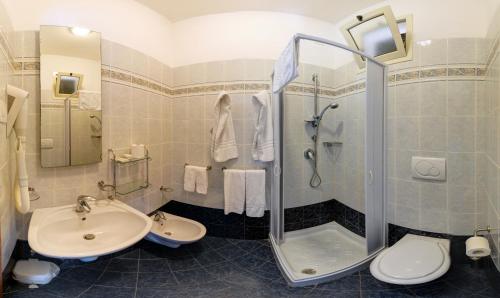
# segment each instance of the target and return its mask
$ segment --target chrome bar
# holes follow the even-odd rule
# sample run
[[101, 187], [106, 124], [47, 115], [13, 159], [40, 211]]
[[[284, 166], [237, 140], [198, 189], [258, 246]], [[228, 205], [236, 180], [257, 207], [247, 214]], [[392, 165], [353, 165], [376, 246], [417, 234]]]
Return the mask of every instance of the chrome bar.
[[309, 35], [301, 33], [298, 33], [294, 35], [294, 39], [297, 45], [300, 40], [307, 40], [329, 45], [336, 47], [341, 48], [350, 52], [361, 56], [381, 66], [386, 66], [385, 64], [378, 61], [373, 57], [365, 54], [362, 52], [351, 48], [347, 46], [340, 43], [323, 38]]
[[[206, 165], [206, 170], [209, 171], [213, 168], [211, 167], [213, 166], [209, 165], [207, 167]], [[185, 163], [184, 167], [185, 165], [185, 167], [191, 165], [187, 163]]]

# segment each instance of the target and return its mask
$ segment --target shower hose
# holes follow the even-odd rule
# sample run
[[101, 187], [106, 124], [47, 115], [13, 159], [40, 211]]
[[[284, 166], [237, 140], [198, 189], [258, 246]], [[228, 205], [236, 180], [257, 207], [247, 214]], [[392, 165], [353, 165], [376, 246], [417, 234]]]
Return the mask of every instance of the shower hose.
[[322, 182], [321, 176], [319, 175], [318, 168], [318, 161], [319, 157], [318, 150], [319, 130], [320, 123], [318, 123], [318, 124], [315, 128], [314, 145], [313, 174], [310, 179], [309, 184], [312, 188], [316, 188], [320, 186]]

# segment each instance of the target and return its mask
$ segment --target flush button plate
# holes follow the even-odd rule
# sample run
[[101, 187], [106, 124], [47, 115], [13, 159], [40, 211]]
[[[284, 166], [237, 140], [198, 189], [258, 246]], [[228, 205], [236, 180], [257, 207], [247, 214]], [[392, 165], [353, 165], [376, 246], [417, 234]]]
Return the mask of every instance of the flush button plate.
[[414, 178], [438, 181], [446, 181], [446, 159], [442, 158], [434, 158], [413, 156], [411, 161], [411, 165], [412, 175]]

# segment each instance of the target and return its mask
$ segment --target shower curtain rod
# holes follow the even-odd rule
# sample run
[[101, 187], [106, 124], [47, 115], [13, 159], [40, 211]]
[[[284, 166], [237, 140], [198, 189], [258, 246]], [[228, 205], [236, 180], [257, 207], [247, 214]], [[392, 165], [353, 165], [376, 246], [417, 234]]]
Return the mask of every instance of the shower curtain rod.
[[381, 66], [385, 66], [387, 65], [378, 61], [373, 57], [369, 56], [358, 50], [353, 49], [347, 46], [334, 41], [329, 40], [324, 38], [308, 35], [306, 34], [298, 33], [294, 35], [294, 39], [296, 44], [301, 40], [306, 40], [313, 41], [324, 44], [329, 45], [343, 49], [366, 58], [367, 59]]

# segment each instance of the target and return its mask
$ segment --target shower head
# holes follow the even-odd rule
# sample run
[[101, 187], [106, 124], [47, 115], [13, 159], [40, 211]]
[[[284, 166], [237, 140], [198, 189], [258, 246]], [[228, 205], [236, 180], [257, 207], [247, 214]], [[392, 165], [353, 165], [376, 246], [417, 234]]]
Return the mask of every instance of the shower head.
[[88, 116], [92, 119], [96, 119], [102, 126], [102, 121], [101, 120], [98, 116], [92, 114]]
[[323, 109], [317, 118], [320, 122], [325, 112], [329, 109], [335, 109], [339, 107], [338, 103], [332, 103], [330, 104]]

